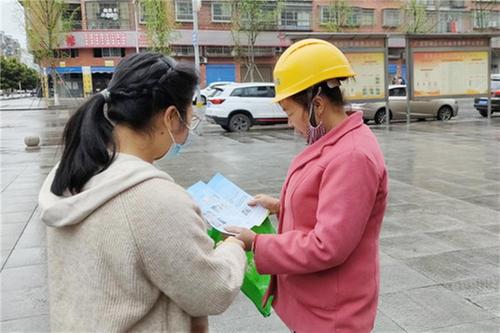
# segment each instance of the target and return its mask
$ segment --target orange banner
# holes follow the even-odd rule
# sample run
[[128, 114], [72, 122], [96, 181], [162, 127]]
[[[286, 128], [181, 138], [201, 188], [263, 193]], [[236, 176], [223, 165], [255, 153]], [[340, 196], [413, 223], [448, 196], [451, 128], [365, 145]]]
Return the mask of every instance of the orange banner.
[[461, 95], [480, 95], [488, 93], [488, 51], [480, 51], [462, 52], [450, 51], [448, 52], [414, 52], [413, 57], [413, 89], [415, 97], [431, 97]]
[[345, 84], [343, 84], [343, 89], [342, 89], [346, 99], [351, 100], [364, 99], [362, 100], [373, 99], [384, 99], [385, 95], [384, 84], [385, 86], [384, 57], [384, 53], [380, 52], [374, 52], [372, 53], [347, 53], [345, 54], [354, 70], [356, 74], [355, 79], [351, 79]]

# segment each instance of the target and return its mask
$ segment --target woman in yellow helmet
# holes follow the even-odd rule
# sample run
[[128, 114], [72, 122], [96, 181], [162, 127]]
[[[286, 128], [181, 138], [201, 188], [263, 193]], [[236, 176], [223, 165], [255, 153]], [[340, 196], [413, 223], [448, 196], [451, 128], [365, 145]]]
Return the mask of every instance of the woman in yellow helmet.
[[307, 139], [308, 145], [292, 162], [279, 199], [259, 194], [250, 204], [260, 204], [279, 216], [278, 235], [257, 235], [248, 229], [230, 228], [246, 245], [246, 249], [254, 251], [257, 270], [261, 273], [273, 275], [267, 296], [274, 296], [273, 307], [287, 326], [295, 332], [368, 332], [372, 330], [375, 319], [379, 289], [379, 235], [388, 197], [388, 177], [383, 156], [375, 136], [363, 122], [362, 113], [348, 113], [343, 109], [344, 102], [340, 87], [342, 81], [355, 75], [345, 55], [331, 43], [315, 39], [306, 39], [292, 45], [280, 58], [275, 68], [276, 99], [287, 114], [291, 125]]

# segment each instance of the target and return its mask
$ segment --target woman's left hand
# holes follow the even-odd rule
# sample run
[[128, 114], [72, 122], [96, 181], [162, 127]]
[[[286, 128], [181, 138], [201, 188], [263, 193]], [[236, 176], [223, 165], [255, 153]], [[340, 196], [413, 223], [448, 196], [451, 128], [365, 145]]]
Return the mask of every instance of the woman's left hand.
[[245, 228], [231, 226], [226, 228], [225, 229], [225, 230], [231, 233], [235, 234], [235, 236], [238, 240], [242, 241], [245, 245], [245, 251], [251, 251], [252, 249], [252, 245], [256, 236], [256, 233], [249, 229]]

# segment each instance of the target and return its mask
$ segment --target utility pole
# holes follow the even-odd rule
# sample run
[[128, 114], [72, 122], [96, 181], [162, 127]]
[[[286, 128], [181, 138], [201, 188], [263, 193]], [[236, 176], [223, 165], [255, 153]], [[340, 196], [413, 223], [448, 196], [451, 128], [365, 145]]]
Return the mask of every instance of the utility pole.
[[[201, 8], [201, 0], [192, 0], [193, 29], [192, 35], [192, 39], [194, 51], [195, 63], [195, 68], [199, 76], [201, 72], [200, 67], [200, 55], [198, 41], [198, 13]], [[204, 119], [203, 105], [202, 104], [200, 90], [200, 86], [198, 83], [196, 90], [195, 108], [195, 112], [200, 119]], [[202, 123], [197, 130], [198, 135], [202, 135]]]
[[[200, 73], [200, 58], [198, 40], [198, 13], [201, 7], [201, 0], [192, 0], [193, 30], [192, 35], [192, 39], [194, 51], [195, 63], [195, 67], [199, 75]], [[200, 101], [200, 89], [198, 85], [196, 93], [196, 106]]]
[[140, 4], [138, 4], [137, 0], [133, 0], [134, 12], [135, 27], [136, 39], [136, 53], [138, 53], [140, 52], [139, 45], [139, 27], [138, 16], [138, 12], [140, 8]]

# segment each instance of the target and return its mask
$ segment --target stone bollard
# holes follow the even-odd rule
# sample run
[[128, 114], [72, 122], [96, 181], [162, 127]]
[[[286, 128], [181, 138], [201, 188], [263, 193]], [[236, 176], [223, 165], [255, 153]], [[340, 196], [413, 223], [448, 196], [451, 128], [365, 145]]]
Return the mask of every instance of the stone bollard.
[[40, 141], [40, 137], [38, 136], [27, 136], [24, 138], [24, 142], [26, 146], [26, 150], [36, 150], [40, 149], [40, 145], [39, 147]]

